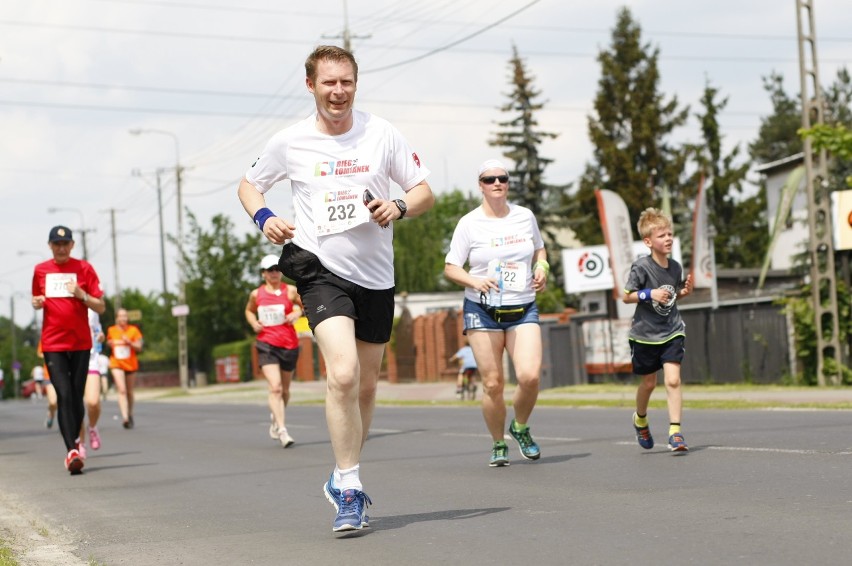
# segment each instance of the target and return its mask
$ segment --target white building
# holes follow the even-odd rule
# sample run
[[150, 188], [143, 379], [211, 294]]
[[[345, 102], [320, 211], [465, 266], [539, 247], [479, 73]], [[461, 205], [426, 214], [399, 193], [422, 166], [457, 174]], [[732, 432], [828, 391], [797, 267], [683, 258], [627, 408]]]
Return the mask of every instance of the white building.
[[[809, 228], [808, 223], [808, 203], [806, 187], [806, 179], [803, 175], [793, 199], [790, 214], [781, 228], [771, 254], [770, 270], [788, 270], [795, 266], [795, 257], [808, 251]], [[755, 170], [765, 177], [768, 220], [770, 234], [781, 200], [784, 187], [792, 171], [804, 163], [804, 153], [799, 153], [783, 159], [757, 166]]]

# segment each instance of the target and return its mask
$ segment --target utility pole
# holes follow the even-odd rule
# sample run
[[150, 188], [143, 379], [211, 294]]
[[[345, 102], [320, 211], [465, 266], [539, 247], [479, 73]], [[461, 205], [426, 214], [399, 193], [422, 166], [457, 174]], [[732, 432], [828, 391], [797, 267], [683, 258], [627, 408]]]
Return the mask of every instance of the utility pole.
[[186, 318], [189, 313], [189, 308], [186, 303], [185, 284], [185, 267], [183, 241], [183, 233], [182, 178], [183, 169], [180, 164], [180, 158], [179, 143], [177, 135], [167, 130], [151, 129], [133, 129], [128, 132], [134, 135], [151, 133], [169, 136], [173, 139], [175, 147], [175, 166], [178, 231], [177, 237], [178, 251], [178, 275], [179, 279], [178, 296], [178, 304], [172, 307], [172, 313], [178, 320], [178, 346], [179, 378], [181, 387], [185, 390], [189, 387], [188, 349], [187, 324]]
[[[805, 172], [809, 212], [808, 216], [811, 296], [815, 321], [815, 332], [817, 340], [817, 381], [820, 386], [826, 386], [826, 377], [830, 378], [832, 385], [840, 385], [842, 381], [841, 370], [842, 352], [839, 339], [839, 326], [834, 255], [831, 226], [830, 201], [828, 191], [828, 175], [825, 149], [815, 152], [810, 137], [804, 137], [804, 150]], [[802, 107], [802, 128], [808, 129], [814, 125], [823, 124], [824, 104], [819, 76], [812, 0], [796, 0], [800, 76]], [[827, 364], [827, 360], [833, 360], [833, 364]]]
[[[156, 185], [158, 209], [159, 240], [160, 248], [160, 255], [162, 287], [162, 296], [165, 304], [166, 298], [168, 291], [167, 283], [164, 229], [163, 218], [162, 189], [162, 174], [168, 170], [163, 168], [159, 168], [155, 170], [156, 180]], [[132, 175], [140, 178], [148, 184], [150, 184], [139, 169], [133, 169]]]
[[156, 169], [156, 182], [158, 207], [159, 229], [160, 250], [161, 260], [162, 291], [164, 302], [167, 292], [167, 287], [164, 240], [163, 216], [162, 201], [161, 178], [162, 169]]
[[122, 307], [121, 298], [121, 289], [119, 281], [118, 259], [115, 218], [116, 209], [112, 208], [104, 211], [110, 213], [111, 229], [112, 255], [113, 255], [114, 281], [115, 288], [114, 303], [114, 309], [116, 312]]
[[350, 52], [353, 52], [351, 44], [351, 39], [367, 39], [371, 37], [371, 34], [365, 35], [352, 35], [349, 28], [348, 15], [348, 10], [347, 1], [343, 0], [344, 28], [342, 32], [333, 36], [324, 35], [321, 37], [328, 39], [343, 39], [343, 48]]
[[178, 324], [179, 378], [182, 389], [187, 390], [189, 386], [188, 371], [188, 351], [187, 322], [188, 308], [186, 304], [185, 281], [185, 263], [183, 242], [182, 185], [181, 179], [182, 169], [178, 160], [175, 167], [178, 216], [178, 267], [179, 287], [178, 306], [182, 310], [177, 314]]

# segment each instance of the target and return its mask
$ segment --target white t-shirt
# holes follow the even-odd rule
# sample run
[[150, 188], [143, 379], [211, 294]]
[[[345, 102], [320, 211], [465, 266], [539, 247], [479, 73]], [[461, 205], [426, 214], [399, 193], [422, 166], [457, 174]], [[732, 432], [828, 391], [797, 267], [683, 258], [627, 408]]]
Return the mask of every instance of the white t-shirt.
[[245, 178], [263, 194], [279, 181], [289, 178], [292, 187], [296, 229], [293, 243], [317, 255], [324, 266], [334, 274], [366, 288], [378, 290], [391, 288], [394, 284], [392, 228], [383, 229], [370, 220], [369, 212], [363, 203], [363, 192], [368, 188], [375, 198], [390, 200], [391, 179], [407, 192], [426, 178], [429, 173], [398, 130], [387, 121], [365, 112], [353, 110], [353, 127], [345, 134], [333, 136], [319, 132], [316, 127], [316, 113], [271, 137], [259, 158], [246, 173]]
[[[545, 246], [534, 215], [529, 209], [509, 202], [509, 214], [502, 218], [491, 218], [486, 216], [481, 206], [462, 217], [456, 226], [445, 263], [463, 267], [466, 262], [470, 265], [469, 275], [482, 278], [494, 277], [488, 272], [489, 262], [500, 261], [504, 279], [502, 305], [521, 305], [535, 301], [535, 291], [532, 286], [532, 260], [535, 251]], [[480, 301], [479, 290], [467, 287], [465, 291], [465, 297], [476, 302]]]

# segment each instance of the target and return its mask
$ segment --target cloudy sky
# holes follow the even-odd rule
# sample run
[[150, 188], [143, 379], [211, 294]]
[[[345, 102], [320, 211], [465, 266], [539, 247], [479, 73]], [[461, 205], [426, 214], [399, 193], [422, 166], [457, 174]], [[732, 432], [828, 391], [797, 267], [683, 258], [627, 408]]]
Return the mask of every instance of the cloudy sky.
[[[507, 66], [513, 43], [526, 61], [547, 108], [538, 115], [543, 129], [560, 134], [542, 147], [543, 154], [556, 160], [547, 171], [548, 182], [575, 182], [591, 154], [585, 127], [599, 79], [598, 51], [608, 47], [618, 8], [627, 5], [642, 28], [645, 41], [660, 49], [661, 91], [696, 109], [706, 80], [731, 99], [720, 121], [729, 146], [754, 140], [760, 121], [771, 109], [760, 79], [774, 70], [783, 73], [788, 93], [799, 92], [795, 0], [708, 1], [440, 0], [417, 2], [393, 0], [315, 0], [309, 3], [253, 0], [3, 0], [0, 17], [0, 221], [5, 243], [0, 250], [0, 312], [7, 315], [9, 291], [16, 291], [16, 320], [24, 325], [32, 316], [28, 299], [33, 264], [50, 256], [46, 241], [50, 227], [61, 222], [77, 231], [76, 257], [82, 257], [81, 228], [86, 228], [88, 255], [110, 294], [116, 287], [109, 211], [115, 214], [119, 285], [149, 291], [161, 290], [156, 171], [161, 172], [165, 232], [176, 233], [177, 211], [173, 171], [177, 160], [184, 167], [183, 202], [207, 228], [213, 214], [228, 214], [241, 231], [254, 229], [235, 196], [237, 182], [274, 132], [309, 114], [314, 106], [304, 86], [303, 60], [317, 43], [340, 44], [347, 13], [352, 44], [361, 67], [357, 106], [391, 120], [405, 134], [431, 172], [430, 183], [436, 191], [475, 189], [476, 165], [498, 153], [487, 145], [509, 90]], [[845, 0], [814, 0], [822, 83], [829, 84], [852, 55], [852, 15]], [[267, 195], [270, 207], [284, 217], [290, 213], [290, 191], [282, 188]], [[166, 243], [167, 285], [173, 291], [177, 281], [174, 247]], [[695, 119], [677, 135], [680, 140], [698, 140]], [[142, 135], [130, 135], [133, 129], [150, 130]]]

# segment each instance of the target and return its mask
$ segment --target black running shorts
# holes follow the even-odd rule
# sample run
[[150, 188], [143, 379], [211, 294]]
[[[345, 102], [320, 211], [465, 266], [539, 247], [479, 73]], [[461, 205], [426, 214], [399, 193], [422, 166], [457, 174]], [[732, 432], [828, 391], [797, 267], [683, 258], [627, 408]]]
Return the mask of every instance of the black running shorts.
[[631, 354], [631, 359], [633, 367], [633, 373], [641, 376], [653, 374], [662, 369], [664, 363], [682, 363], [685, 351], [685, 340], [683, 336], [676, 336], [667, 342], [660, 344], [647, 344], [630, 340]]
[[326, 319], [338, 316], [345, 316], [355, 320], [355, 338], [365, 342], [382, 344], [389, 342], [393, 325], [394, 305], [394, 288], [379, 290], [368, 289], [344, 279], [326, 269], [315, 254], [290, 243], [284, 246], [279, 262], [279, 266], [283, 274], [295, 282], [304, 307], [304, 312], [312, 330]]

